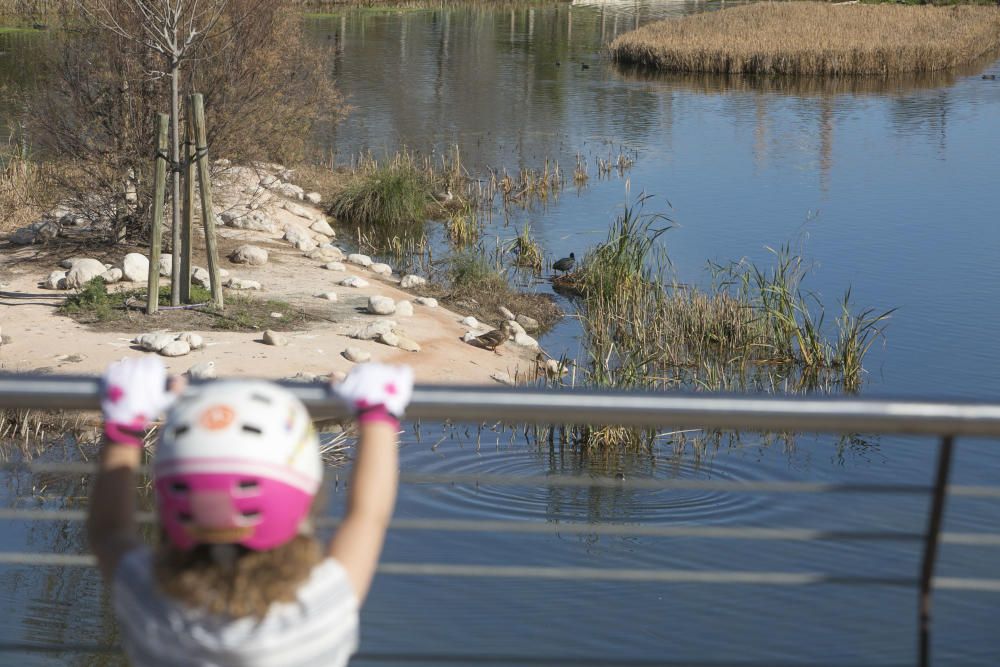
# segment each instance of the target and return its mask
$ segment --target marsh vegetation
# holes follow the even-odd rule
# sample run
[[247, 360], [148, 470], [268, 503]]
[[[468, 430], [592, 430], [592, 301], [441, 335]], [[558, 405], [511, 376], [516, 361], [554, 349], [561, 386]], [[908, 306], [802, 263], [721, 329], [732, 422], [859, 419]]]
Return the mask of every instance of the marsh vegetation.
[[761, 3], [655, 22], [616, 38], [609, 47], [614, 60], [676, 72], [695, 72], [840, 76], [845, 75], [883, 75], [900, 72], [928, 72], [954, 67], [1000, 49], [1000, 8], [961, 5], [952, 7], [879, 5], [849, 5], [804, 2], [798, 3]]
[[[763, 267], [746, 260], [711, 266], [712, 285], [706, 289], [682, 284], [670, 277], [672, 273], [661, 238], [672, 226], [668, 217], [642, 212], [649, 197], [641, 197], [617, 217], [606, 240], [588, 253], [578, 269], [555, 282], [576, 294], [584, 337], [585, 357], [573, 382], [601, 388], [789, 393], [858, 391], [864, 382], [864, 356], [879, 341], [892, 310], [856, 309], [848, 287], [830, 319], [820, 298], [805, 287], [810, 265], [788, 245], [772, 250], [772, 264]], [[653, 436], [648, 432], [614, 427], [586, 428], [577, 430], [578, 440], [587, 446], [641, 445]]]

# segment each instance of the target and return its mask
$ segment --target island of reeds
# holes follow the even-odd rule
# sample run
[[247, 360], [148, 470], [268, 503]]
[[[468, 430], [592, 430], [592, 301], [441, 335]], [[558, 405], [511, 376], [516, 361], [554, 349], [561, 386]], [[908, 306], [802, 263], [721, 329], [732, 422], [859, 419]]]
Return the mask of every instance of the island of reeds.
[[847, 75], [883, 75], [907, 72], [926, 72], [952, 68], [1000, 49], [1000, 7], [956, 6], [951, 7], [807, 3], [763, 3], [659, 21], [620, 36], [609, 47], [615, 61], [677, 72], [834, 76]]

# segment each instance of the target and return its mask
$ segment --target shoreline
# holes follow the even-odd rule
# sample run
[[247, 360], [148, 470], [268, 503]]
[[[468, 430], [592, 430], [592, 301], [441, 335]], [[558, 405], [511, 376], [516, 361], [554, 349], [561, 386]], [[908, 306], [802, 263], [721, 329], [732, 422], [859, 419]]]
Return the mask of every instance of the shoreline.
[[[216, 215], [241, 210], [243, 219], [258, 211], [275, 223], [272, 232], [219, 225], [220, 263], [232, 279], [260, 283], [260, 289], [238, 291], [255, 299], [279, 299], [292, 307], [321, 314], [321, 319], [282, 334], [284, 345], [264, 344], [261, 331], [173, 328], [167, 316], [139, 314], [143, 332], [198, 333], [204, 340], [204, 347], [179, 357], [163, 357], [171, 373], [183, 373], [198, 364], [213, 362], [218, 377], [300, 378], [348, 371], [354, 364], [342, 355], [349, 346], [370, 355], [373, 361], [411, 364], [420, 383], [511, 384], [515, 379], [534, 376], [537, 349], [508, 342], [498, 354], [466, 343], [463, 336], [486, 333], [488, 327], [469, 327], [463, 314], [441, 307], [431, 307], [414, 302], [417, 295], [401, 287], [401, 275], [380, 275], [370, 268], [344, 261], [342, 270], [326, 269], [330, 262], [313, 254], [319, 249], [315, 237], [297, 248], [285, 239], [290, 229], [299, 234], [310, 234], [309, 223], [326, 219], [317, 204], [275, 193], [277, 181], [273, 173], [261, 172], [267, 188], [251, 182], [256, 172], [248, 167], [229, 167], [219, 180]], [[134, 342], [136, 327], [95, 328], [56, 312], [70, 292], [39, 287], [65, 258], [87, 256], [82, 248], [64, 247], [59, 241], [19, 246], [6, 242], [0, 261], [0, 305], [4, 306], [0, 324], [5, 341], [0, 348], [0, 369], [5, 372], [99, 373], [110, 363], [124, 356], [144, 354]], [[394, 321], [393, 330], [417, 343], [418, 351], [408, 351], [382, 342], [352, 338], [377, 321]], [[231, 263], [223, 249], [248, 243], [267, 250], [268, 262], [261, 266]], [[370, 296], [388, 297], [394, 304], [411, 303], [401, 314], [374, 315], [368, 312]], [[205, 265], [198, 255], [205, 240], [196, 234], [194, 265]], [[363, 280], [361, 288], [340, 285], [349, 275]], [[144, 282], [121, 282], [107, 288], [144, 287]], [[161, 275], [161, 285], [169, 284], [169, 279]]]

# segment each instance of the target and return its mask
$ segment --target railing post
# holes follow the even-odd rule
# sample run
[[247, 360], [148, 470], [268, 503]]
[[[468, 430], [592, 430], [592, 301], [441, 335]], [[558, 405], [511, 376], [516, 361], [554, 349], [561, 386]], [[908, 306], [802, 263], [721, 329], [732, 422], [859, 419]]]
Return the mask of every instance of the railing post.
[[148, 315], [154, 314], [158, 311], [159, 288], [159, 261], [161, 253], [163, 210], [165, 194], [168, 141], [168, 129], [169, 117], [165, 114], [158, 114], [157, 121], [157, 148], [155, 160], [154, 179], [154, 198], [152, 214], [151, 243], [149, 262], [147, 305], [146, 311]]
[[954, 447], [954, 437], [949, 435], [943, 437], [940, 444], [934, 489], [929, 516], [922, 563], [918, 620], [919, 626], [919, 667], [930, 667], [930, 636], [932, 593], [932, 583], [938, 549], [949, 475]]

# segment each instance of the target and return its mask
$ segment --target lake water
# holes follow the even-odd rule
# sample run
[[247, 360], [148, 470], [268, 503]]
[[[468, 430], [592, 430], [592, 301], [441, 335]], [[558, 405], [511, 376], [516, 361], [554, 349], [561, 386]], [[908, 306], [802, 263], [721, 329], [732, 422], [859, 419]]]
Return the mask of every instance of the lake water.
[[[618, 68], [600, 50], [613, 36], [655, 17], [719, 8], [719, 4], [638, 2], [511, 10], [470, 8], [390, 12], [358, 11], [306, 22], [318, 48], [331, 48], [331, 72], [356, 111], [325, 140], [325, 152], [341, 163], [365, 149], [380, 154], [405, 146], [427, 154], [458, 145], [470, 174], [481, 175], [489, 168], [539, 168], [551, 158], [571, 173], [578, 153], [588, 161], [591, 179], [583, 189], [567, 187], [555, 201], [490, 226], [489, 233], [507, 240], [529, 221], [551, 259], [582, 252], [602, 240], [614, 215], [641, 192], [654, 195], [646, 210], [668, 213], [677, 225], [665, 237], [678, 280], [698, 284], [708, 282], [707, 261], [769, 260], [767, 247], [792, 241], [814, 265], [807, 287], [832, 306], [850, 284], [857, 305], [899, 309], [869, 360], [865, 393], [1000, 400], [1000, 362], [993, 345], [1000, 326], [1000, 273], [997, 269], [1000, 84], [980, 77], [1000, 70], [996, 57], [949, 74], [885, 81], [748, 80], [737, 77], [654, 75]], [[916, 648], [916, 592], [910, 588], [837, 586], [777, 587], [382, 576], [363, 613], [363, 663], [399, 664], [378, 655], [458, 655], [457, 664], [472, 664], [471, 656], [534, 656], [576, 659], [755, 664], [913, 664]], [[404, 469], [437, 473], [578, 474], [624, 472], [627, 478], [757, 479], [928, 483], [937, 450], [930, 439], [874, 436], [846, 445], [834, 437], [799, 436], [792, 444], [765, 444], [752, 435], [696, 459], [689, 451], [677, 456], [668, 441], [646, 458], [599, 462], [502, 433], [425, 426], [404, 438]], [[662, 525], [682, 524], [923, 531], [927, 499], [901, 496], [817, 496], [498, 487], [404, 486], [398, 516]], [[920, 544], [853, 542], [790, 543], [705, 539], [396, 531], [389, 537], [386, 562], [831, 572], [867, 576], [916, 576]], [[73, 569], [7, 567], [0, 571], [0, 641], [39, 644], [114, 642], [114, 629], [94, 572]], [[993, 665], [1000, 647], [994, 627], [998, 596], [969, 590], [935, 595], [934, 653], [939, 665]], [[84, 503], [82, 483], [7, 475], [2, 497], [4, 505], [59, 507]], [[77, 525], [3, 523], [4, 550], [79, 552]], [[953, 482], [996, 485], [1000, 472], [996, 441], [959, 440]], [[937, 571], [946, 576], [997, 577], [997, 550], [946, 544]], [[946, 531], [992, 532], [1000, 519], [1000, 503], [951, 498], [944, 527]], [[119, 657], [17, 654], [16, 664], [115, 664]], [[579, 352], [577, 324], [569, 318], [541, 341], [551, 351]], [[593, 160], [624, 151], [636, 158], [631, 170], [600, 180]], [[0, 72], [8, 72], [18, 49], [0, 36]], [[330, 504], [338, 511], [344, 495], [333, 489]]]

